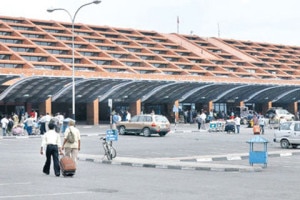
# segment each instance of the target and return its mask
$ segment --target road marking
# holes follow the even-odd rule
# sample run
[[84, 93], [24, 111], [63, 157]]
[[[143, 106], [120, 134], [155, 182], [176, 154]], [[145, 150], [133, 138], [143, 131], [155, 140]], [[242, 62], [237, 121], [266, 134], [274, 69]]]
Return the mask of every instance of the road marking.
[[28, 182], [20, 182], [18, 183], [0, 183], [0, 186], [13, 185], [28, 185], [32, 183]]
[[21, 198], [34, 197], [38, 197], [55, 196], [61, 196], [75, 194], [82, 194], [95, 193], [92, 191], [79, 191], [81, 192], [76, 192], [60, 193], [44, 194], [32, 194], [16, 195], [0, 196], [0, 199], [15, 198]]

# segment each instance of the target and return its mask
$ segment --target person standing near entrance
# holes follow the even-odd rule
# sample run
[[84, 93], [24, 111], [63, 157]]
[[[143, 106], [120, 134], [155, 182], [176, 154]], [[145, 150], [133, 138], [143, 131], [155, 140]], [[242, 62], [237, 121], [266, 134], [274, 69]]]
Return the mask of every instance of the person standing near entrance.
[[239, 134], [240, 132], [240, 123], [241, 119], [240, 119], [239, 115], [236, 115], [235, 119], [234, 120], [236, 128], [236, 133]]
[[260, 128], [260, 133], [263, 134], [264, 134], [265, 120], [264, 116], [262, 115], [260, 115], [258, 121]]
[[9, 121], [7, 117], [8, 116], [4, 116], [1, 120], [1, 124], [3, 133], [3, 136], [6, 136], [7, 128]]
[[62, 154], [61, 147], [61, 142], [60, 135], [54, 130], [55, 126], [54, 124], [49, 124], [48, 127], [49, 129], [42, 138], [42, 143], [41, 145], [40, 154], [43, 155], [43, 148], [46, 147], [46, 161], [43, 168], [43, 173], [46, 173], [44, 174], [49, 175], [50, 173], [51, 157], [52, 157], [53, 161], [54, 172], [57, 177], [60, 176], [59, 156], [59, 153]]

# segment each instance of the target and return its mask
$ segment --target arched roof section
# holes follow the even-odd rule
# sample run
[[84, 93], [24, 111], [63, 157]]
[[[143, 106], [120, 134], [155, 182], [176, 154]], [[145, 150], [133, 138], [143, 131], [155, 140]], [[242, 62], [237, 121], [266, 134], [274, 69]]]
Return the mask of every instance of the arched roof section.
[[201, 84], [200, 82], [198, 85], [199, 86], [195, 88], [189, 91], [188, 91], [184, 94], [183, 95], [179, 100], [179, 102], [184, 102], [187, 98], [200, 90], [205, 88], [209, 86], [210, 86], [210, 84], [206, 85], [204, 84], [206, 83]]
[[276, 97], [277, 98], [272, 101], [272, 102], [281, 103], [282, 103], [299, 102], [300, 100], [300, 87], [291, 87], [289, 90]]
[[1, 94], [0, 99], [1, 101], [6, 102], [29, 102], [36, 103], [43, 102], [51, 96], [53, 95], [71, 81], [71, 78], [61, 77], [50, 77], [40, 76], [36, 76], [34, 77], [29, 77], [23, 78], [14, 84], [9, 87]]
[[222, 92], [232, 88], [233, 86], [234, 85], [226, 84], [212, 84], [210, 85], [202, 88], [196, 92], [191, 95], [183, 101], [181, 102], [184, 103], [193, 103], [191, 102], [198, 103], [206, 103], [215, 99], [219, 96]]
[[18, 78], [20, 78], [20, 75], [15, 75], [5, 74], [1, 74], [0, 77], [0, 85], [1, 85], [7, 82], [8, 81]]
[[[130, 82], [130, 80], [110, 79], [96, 79], [92, 78], [94, 79], [87, 79], [80, 81], [76, 81], [75, 88], [75, 102], [78, 103], [84, 103], [91, 102], [107, 92], [111, 90], [118, 85], [123, 83]], [[52, 101], [56, 102], [64, 102], [71, 103], [72, 101], [72, 85], [67, 88], [67, 89], [60, 93], [61, 94]]]
[[271, 86], [264, 88], [265, 89], [258, 90], [252, 95], [247, 99], [246, 98], [245, 102], [256, 103], [266, 103], [271, 101], [275, 99], [282, 94], [292, 88], [289, 86]]
[[181, 98], [186, 92], [192, 90], [195, 88], [199, 87], [199, 83], [195, 82], [194, 83], [190, 82], [178, 82], [176, 83], [170, 84], [165, 87], [158, 90], [154, 93], [148, 98], [144, 101], [142, 102], [147, 103], [159, 103], [157, 102], [166, 103], [172, 103], [177, 100]]
[[248, 98], [257, 91], [261, 90], [268, 87], [269, 86], [263, 85], [240, 85], [240, 86], [233, 88], [229, 90], [225, 90], [219, 97], [218, 102], [238, 102]]
[[135, 81], [130, 83], [123, 87], [121, 87], [114, 91], [115, 92], [108, 96], [107, 97], [107, 98], [100, 100], [106, 102], [109, 98], [113, 99], [114, 102], [125, 102], [129, 103], [137, 101], [139, 99], [140, 99], [148, 93], [156, 88], [164, 85], [168, 83], [169, 82], [161, 81], [149, 81], [145, 80], [143, 81]]

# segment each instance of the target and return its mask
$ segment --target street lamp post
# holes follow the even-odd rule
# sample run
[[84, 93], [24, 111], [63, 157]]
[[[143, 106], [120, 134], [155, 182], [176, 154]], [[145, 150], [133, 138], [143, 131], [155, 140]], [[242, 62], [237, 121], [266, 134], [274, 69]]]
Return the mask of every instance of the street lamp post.
[[69, 16], [71, 20], [72, 24], [72, 119], [76, 120], [75, 119], [75, 63], [75, 54], [74, 41], [75, 37], [74, 28], [75, 19], [77, 14], [81, 8], [86, 6], [89, 5], [94, 4], [98, 4], [102, 2], [99, 0], [94, 0], [94, 1], [81, 5], [76, 11], [74, 15], [72, 16], [69, 11], [63, 8], [51, 8], [47, 9], [47, 12], [51, 12], [50, 13], [57, 10], [61, 10], [66, 12]]

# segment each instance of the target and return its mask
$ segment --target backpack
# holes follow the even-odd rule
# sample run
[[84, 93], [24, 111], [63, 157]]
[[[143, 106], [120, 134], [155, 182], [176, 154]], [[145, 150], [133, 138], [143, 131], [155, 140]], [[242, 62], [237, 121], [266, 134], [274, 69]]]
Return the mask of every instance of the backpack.
[[67, 138], [67, 142], [73, 144], [75, 142], [75, 138], [74, 133], [73, 134], [71, 130], [69, 127], [70, 132], [68, 134], [66, 140]]
[[8, 129], [11, 129], [13, 127], [14, 123], [12, 120], [9, 120], [8, 125], [7, 124]]

